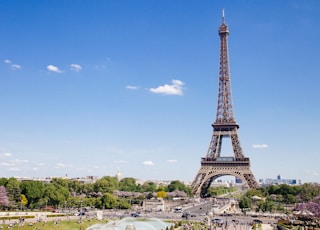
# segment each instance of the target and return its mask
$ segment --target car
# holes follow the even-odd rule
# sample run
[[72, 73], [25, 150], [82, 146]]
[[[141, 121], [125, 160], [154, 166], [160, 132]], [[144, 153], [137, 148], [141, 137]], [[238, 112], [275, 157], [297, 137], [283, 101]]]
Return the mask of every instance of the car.
[[138, 213], [131, 213], [131, 216], [134, 217], [140, 217], [140, 214]]
[[239, 220], [235, 219], [233, 219], [232, 222], [236, 224], [239, 224]]
[[184, 218], [188, 218], [190, 215], [190, 213], [186, 212], [184, 212], [181, 217]]
[[211, 222], [218, 225], [218, 226], [222, 226], [224, 224], [224, 220], [216, 218], [217, 219], [212, 219]]
[[252, 224], [262, 224], [263, 223], [262, 220], [258, 219], [253, 219]]
[[196, 214], [191, 214], [190, 217], [196, 217]]

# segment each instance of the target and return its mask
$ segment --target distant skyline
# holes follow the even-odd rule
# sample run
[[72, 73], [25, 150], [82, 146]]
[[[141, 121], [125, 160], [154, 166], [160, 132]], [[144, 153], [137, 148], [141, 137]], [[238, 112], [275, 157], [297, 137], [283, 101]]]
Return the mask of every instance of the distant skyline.
[[[212, 133], [211, 124], [215, 121], [218, 85], [219, 57], [219, 42], [218, 30], [224, 8], [226, 22], [229, 27], [229, 51], [233, 98], [236, 121], [240, 124], [239, 135], [245, 156], [250, 158], [252, 170], [257, 180], [278, 177], [320, 183], [320, 152], [318, 144], [320, 125], [319, 57], [320, 49], [320, 2], [315, 0], [252, 1], [206, 0], [199, 2], [194, 0], [134, 1], [74, 1], [57, 0], [34, 1], [4, 0], [0, 2], [0, 99], [0, 177], [62, 177], [66, 174], [71, 177], [115, 175], [120, 169], [122, 177], [132, 177], [143, 180], [171, 180], [192, 181], [200, 168], [200, 161], [206, 154]], [[231, 150], [227, 147], [224, 154], [229, 155]]]

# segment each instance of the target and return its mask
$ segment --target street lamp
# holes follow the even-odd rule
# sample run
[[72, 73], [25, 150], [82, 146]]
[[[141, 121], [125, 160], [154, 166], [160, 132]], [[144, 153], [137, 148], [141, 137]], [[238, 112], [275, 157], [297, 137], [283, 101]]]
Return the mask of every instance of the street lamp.
[[228, 227], [228, 218], [227, 220], [228, 213], [227, 215], [226, 211], [224, 211], [225, 217], [226, 218], [225, 229], [229, 228]]

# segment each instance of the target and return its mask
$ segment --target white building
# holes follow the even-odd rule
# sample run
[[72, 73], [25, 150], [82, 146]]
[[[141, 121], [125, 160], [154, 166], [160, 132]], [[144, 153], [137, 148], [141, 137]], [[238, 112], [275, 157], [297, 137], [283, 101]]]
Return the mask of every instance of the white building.
[[164, 200], [161, 198], [156, 198], [158, 199], [153, 198], [152, 199], [146, 200], [143, 201], [143, 210], [146, 211], [164, 211], [165, 209]]

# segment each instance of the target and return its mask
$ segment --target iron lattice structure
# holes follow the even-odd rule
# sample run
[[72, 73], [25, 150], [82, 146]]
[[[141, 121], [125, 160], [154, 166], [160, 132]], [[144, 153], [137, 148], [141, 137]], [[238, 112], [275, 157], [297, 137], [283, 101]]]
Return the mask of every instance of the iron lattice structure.
[[[240, 179], [250, 188], [254, 188], [259, 187], [250, 168], [250, 159], [244, 156], [238, 134], [239, 125], [237, 123], [235, 119], [232, 100], [231, 84], [229, 60], [228, 47], [228, 40], [229, 30], [224, 18], [224, 12], [222, 12], [222, 23], [219, 28], [220, 44], [220, 60], [219, 77], [218, 100], [216, 115], [216, 119], [213, 125], [213, 132], [210, 144], [206, 156], [201, 159], [201, 167], [191, 186], [193, 193], [197, 196], [204, 196], [213, 180], [221, 176], [228, 175], [234, 176]], [[228, 157], [221, 157], [221, 151], [222, 143], [224, 138], [228, 138], [230, 139], [234, 156]]]

